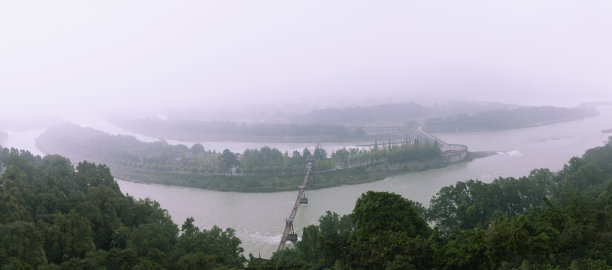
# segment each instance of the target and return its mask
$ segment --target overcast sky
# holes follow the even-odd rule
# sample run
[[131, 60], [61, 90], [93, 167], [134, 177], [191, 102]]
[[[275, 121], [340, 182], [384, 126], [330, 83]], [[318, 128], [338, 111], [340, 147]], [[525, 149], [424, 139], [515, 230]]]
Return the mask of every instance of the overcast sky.
[[520, 1], [313, 1], [128, 1], [52, 1], [0, 0], [0, 113], [5, 116], [24, 114], [29, 111], [64, 112], [105, 111], [124, 107], [145, 108], [185, 106], [213, 108], [236, 104], [277, 102], [320, 104], [345, 104], [373, 99], [379, 101], [408, 101], [415, 97], [451, 98], [531, 104], [576, 105], [582, 101], [612, 99], [612, 1], [540, 1], [536, 0]]

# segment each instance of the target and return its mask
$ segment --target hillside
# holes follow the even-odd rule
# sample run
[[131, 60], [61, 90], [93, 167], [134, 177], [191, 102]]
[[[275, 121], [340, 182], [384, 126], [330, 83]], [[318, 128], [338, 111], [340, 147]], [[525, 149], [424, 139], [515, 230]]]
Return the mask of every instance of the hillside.
[[138, 200], [122, 194], [108, 167], [82, 161], [74, 168], [68, 159], [57, 155], [33, 156], [29, 152], [0, 148], [0, 166], [2, 173], [0, 180], [0, 269], [183, 269], [242, 268], [245, 262], [239, 240], [232, 229], [223, 230], [217, 227], [207, 230], [201, 230], [193, 225], [194, 219], [187, 219], [180, 229], [170, 218], [169, 214], [154, 201], [148, 199]]

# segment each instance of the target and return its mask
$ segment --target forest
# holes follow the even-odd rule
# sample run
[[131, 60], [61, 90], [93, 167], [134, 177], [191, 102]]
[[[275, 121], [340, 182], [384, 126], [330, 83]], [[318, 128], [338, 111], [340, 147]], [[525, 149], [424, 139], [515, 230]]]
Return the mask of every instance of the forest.
[[[368, 180], [363, 177], [355, 178], [354, 169], [387, 164], [393, 165], [440, 159], [441, 155], [438, 145], [419, 140], [382, 144], [376, 144], [371, 148], [343, 148], [328, 154], [324, 148], [317, 146], [312, 151], [307, 148], [290, 153], [267, 147], [256, 149], [247, 149], [242, 153], [236, 153], [226, 150], [219, 152], [207, 150], [199, 143], [189, 147], [182, 145], [170, 145], [164, 141], [152, 142], [142, 142], [131, 136], [112, 135], [93, 129], [70, 124], [50, 128], [37, 139], [37, 147], [46, 153], [58, 153], [69, 157], [74, 160], [87, 160], [107, 164], [116, 176], [126, 180], [171, 184], [219, 190], [256, 192], [295, 189], [304, 173], [307, 161], [314, 161], [315, 172], [320, 174], [319, 187], [327, 187], [341, 184], [362, 182]], [[380, 166], [376, 171], [378, 175], [372, 181], [393, 172]], [[373, 176], [367, 174], [359, 173], [364, 176]], [[327, 177], [333, 173], [333, 178]]]
[[180, 228], [171, 221], [169, 214], [157, 202], [147, 199], [141, 200], [122, 194], [108, 167], [104, 165], [82, 162], [74, 167], [68, 159], [57, 155], [35, 156], [25, 151], [4, 148], [0, 150], [0, 170], [2, 174], [0, 181], [0, 269], [194, 269], [243, 268], [246, 261], [240, 243], [233, 230], [215, 227], [202, 230], [196, 227], [192, 218], [188, 218]]
[[73, 167], [68, 159], [57, 155], [33, 156], [29, 152], [2, 148], [0, 154], [0, 266], [4, 269], [333, 269], [611, 269], [612, 260], [612, 144], [587, 150], [583, 157], [573, 157], [560, 171], [554, 172], [547, 169], [535, 169], [527, 176], [519, 178], [499, 178], [490, 183], [471, 180], [442, 188], [432, 199], [428, 208], [393, 193], [368, 191], [358, 199], [352, 212], [343, 216], [329, 212], [319, 218], [319, 224], [304, 227], [301, 239], [293, 247], [275, 253], [271, 259], [245, 258], [233, 230], [215, 227], [202, 230], [196, 227], [192, 218], [188, 218], [180, 228], [170, 220], [169, 214], [154, 201], [147, 199], [141, 200], [122, 194], [107, 166], [84, 162]]

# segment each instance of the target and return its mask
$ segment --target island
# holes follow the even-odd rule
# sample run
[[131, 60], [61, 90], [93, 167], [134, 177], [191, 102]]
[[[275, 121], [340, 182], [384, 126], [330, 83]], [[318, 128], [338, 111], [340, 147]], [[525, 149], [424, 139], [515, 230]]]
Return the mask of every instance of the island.
[[306, 164], [311, 161], [314, 165], [313, 176], [309, 183], [308, 189], [316, 189], [342, 185], [363, 183], [383, 179], [388, 176], [408, 172], [442, 167], [471, 158], [466, 146], [447, 144], [427, 134], [401, 141], [375, 142], [371, 145], [337, 150], [328, 154], [324, 148], [316, 146], [312, 152], [308, 148], [290, 153], [267, 147], [256, 149], [247, 149], [242, 153], [234, 153], [227, 149], [221, 152], [206, 150], [200, 143], [189, 147], [182, 145], [171, 145], [162, 140], [155, 142], [142, 142], [131, 136], [107, 134], [101, 131], [72, 124], [65, 124], [50, 128], [37, 139], [36, 145], [43, 153], [64, 155], [76, 162], [85, 160], [107, 164], [117, 178], [131, 181], [184, 186], [224, 191], [253, 192], [266, 192], [296, 190], [301, 182]]

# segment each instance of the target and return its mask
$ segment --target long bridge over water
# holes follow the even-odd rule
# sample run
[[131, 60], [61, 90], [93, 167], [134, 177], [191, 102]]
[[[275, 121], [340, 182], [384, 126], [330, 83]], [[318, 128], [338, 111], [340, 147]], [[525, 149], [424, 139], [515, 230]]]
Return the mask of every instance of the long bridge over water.
[[300, 204], [304, 204], [308, 202], [305, 196], [304, 190], [306, 186], [310, 176], [313, 166], [313, 162], [308, 162], [306, 166], [306, 173], [304, 177], [302, 185], [298, 187], [299, 189], [297, 197], [291, 212], [289, 216], [286, 220], [286, 225], [277, 251], [283, 250], [288, 240], [293, 242], [297, 242], [297, 234], [296, 234], [293, 226], [293, 222], [298, 210]]

